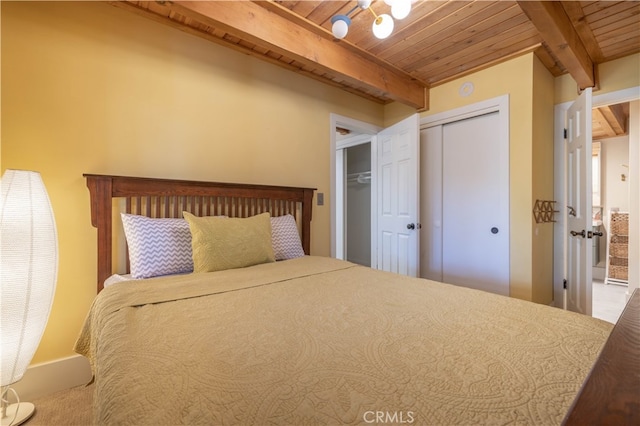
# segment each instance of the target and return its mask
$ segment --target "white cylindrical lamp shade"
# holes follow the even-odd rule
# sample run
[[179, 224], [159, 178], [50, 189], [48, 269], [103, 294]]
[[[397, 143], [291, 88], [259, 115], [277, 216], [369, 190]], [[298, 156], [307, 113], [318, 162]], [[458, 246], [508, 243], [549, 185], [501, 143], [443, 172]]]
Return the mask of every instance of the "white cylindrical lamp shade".
[[377, 17], [374, 21], [372, 26], [372, 30], [376, 38], [380, 39], [384, 39], [388, 37], [393, 31], [394, 25], [393, 19], [390, 15], [386, 14], [382, 14]]
[[57, 279], [58, 261], [57, 235], [54, 217], [49, 198], [41, 177], [38, 172], [15, 170], [6, 170], [1, 181], [0, 218], [0, 284], [1, 288], [0, 311], [1, 328], [0, 332], [1, 348], [0, 378], [2, 387], [7, 386], [21, 379], [32, 359], [39, 344], [47, 322], [51, 308]]

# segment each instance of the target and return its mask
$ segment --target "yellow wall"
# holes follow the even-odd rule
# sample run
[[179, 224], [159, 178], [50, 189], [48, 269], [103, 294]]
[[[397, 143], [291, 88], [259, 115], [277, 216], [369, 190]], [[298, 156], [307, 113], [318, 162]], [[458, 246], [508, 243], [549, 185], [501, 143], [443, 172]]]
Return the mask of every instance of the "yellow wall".
[[403, 104], [396, 102], [391, 102], [393, 103], [386, 104], [384, 108], [384, 127], [388, 127], [416, 113], [415, 109]]
[[[533, 56], [533, 99], [532, 158], [533, 173], [532, 178], [532, 198], [529, 205], [534, 206], [536, 200], [554, 200], [554, 89], [554, 78], [536, 56]], [[537, 223], [531, 214], [532, 232], [532, 273], [531, 300], [539, 303], [550, 304], [553, 300], [553, 223]]]
[[[640, 54], [636, 54], [625, 57], [598, 65], [599, 81], [599, 89], [593, 92], [594, 95], [598, 95], [630, 88], [640, 86]], [[555, 79], [555, 104], [558, 104], [575, 100], [578, 95], [576, 83], [570, 75], [566, 74]]]
[[[90, 226], [88, 191], [82, 176], [83, 172], [125, 175], [315, 187], [329, 199], [330, 183], [329, 113], [333, 112], [382, 126], [385, 107], [215, 44], [102, 3], [88, 2], [2, 2], [2, 99], [1, 168], [40, 170], [52, 201], [58, 227], [60, 260], [57, 289], [51, 316], [34, 363], [72, 355], [72, 347], [95, 293], [96, 265], [96, 230]], [[314, 207], [312, 229], [312, 254], [329, 255], [330, 204]]]
[[[433, 88], [430, 92], [430, 110], [422, 115], [426, 116], [450, 110], [507, 94], [509, 95], [510, 133], [510, 288], [510, 296], [532, 301], [532, 216], [531, 209], [533, 168], [532, 163], [532, 124], [533, 74], [534, 54], [529, 54]], [[474, 84], [474, 92], [466, 97], [461, 97], [458, 92], [461, 85], [468, 81]]]

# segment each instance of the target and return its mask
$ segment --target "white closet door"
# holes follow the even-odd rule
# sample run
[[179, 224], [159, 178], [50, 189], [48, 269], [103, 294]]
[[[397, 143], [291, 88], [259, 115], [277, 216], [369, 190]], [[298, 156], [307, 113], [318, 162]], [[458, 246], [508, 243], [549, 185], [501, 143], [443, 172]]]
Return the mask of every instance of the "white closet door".
[[443, 282], [470, 287], [509, 296], [508, 159], [498, 137], [499, 114], [495, 112], [443, 125], [443, 167], [442, 260]]

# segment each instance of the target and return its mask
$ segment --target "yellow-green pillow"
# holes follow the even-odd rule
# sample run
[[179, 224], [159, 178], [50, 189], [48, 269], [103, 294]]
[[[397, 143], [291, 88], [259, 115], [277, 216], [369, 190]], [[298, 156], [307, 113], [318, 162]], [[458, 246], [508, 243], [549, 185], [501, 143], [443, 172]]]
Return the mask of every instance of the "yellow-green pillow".
[[191, 231], [194, 272], [210, 272], [228, 269], [238, 268], [275, 261], [275, 257], [272, 245], [270, 215], [266, 213], [247, 218], [229, 218], [216, 216], [198, 217], [188, 212], [183, 212], [184, 217], [188, 223]]

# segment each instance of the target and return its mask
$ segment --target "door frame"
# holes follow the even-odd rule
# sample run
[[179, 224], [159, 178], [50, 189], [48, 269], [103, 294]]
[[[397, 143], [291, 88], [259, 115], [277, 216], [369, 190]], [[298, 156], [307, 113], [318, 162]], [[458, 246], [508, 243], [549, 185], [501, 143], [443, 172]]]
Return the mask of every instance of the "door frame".
[[[350, 147], [371, 142], [371, 187], [375, 188], [377, 180], [376, 171], [377, 152], [375, 137], [382, 128], [372, 124], [330, 112], [330, 184], [331, 190], [330, 199], [331, 207], [330, 211], [331, 241], [331, 257], [339, 259], [346, 259], [345, 225], [344, 216], [345, 200], [344, 185], [345, 181], [344, 168], [344, 149]], [[374, 244], [373, 233], [377, 226], [377, 218], [374, 207], [377, 206], [377, 191], [371, 190], [371, 219], [372, 245]], [[336, 137], [336, 127], [341, 127], [357, 133], [355, 136], [338, 141]], [[372, 246], [372, 262], [374, 262], [373, 255], [374, 251]]]
[[[554, 198], [556, 202], [556, 209], [560, 212], [554, 225], [554, 253], [553, 280], [554, 298], [553, 305], [566, 310], [566, 301], [563, 281], [566, 277], [567, 263], [566, 230], [567, 212], [567, 204], [565, 191], [566, 185], [566, 171], [564, 165], [564, 133], [566, 112], [573, 101], [555, 105], [554, 112]], [[598, 95], [592, 95], [592, 107], [596, 107], [631, 101], [640, 100], [640, 86], [630, 88]], [[630, 210], [632, 217], [639, 217], [640, 213], [639, 208], [631, 203]], [[626, 297], [629, 298], [632, 290], [631, 284]], [[636, 246], [640, 242], [634, 242]], [[634, 266], [640, 269], [639, 265]]]

